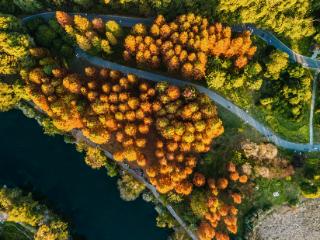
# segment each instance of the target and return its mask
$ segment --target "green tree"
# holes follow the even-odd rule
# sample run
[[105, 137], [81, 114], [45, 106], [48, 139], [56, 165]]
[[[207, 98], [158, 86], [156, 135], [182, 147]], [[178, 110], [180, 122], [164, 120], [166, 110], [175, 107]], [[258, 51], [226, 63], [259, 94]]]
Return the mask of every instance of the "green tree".
[[200, 219], [204, 217], [204, 215], [208, 212], [207, 199], [206, 193], [203, 191], [197, 190], [192, 193], [190, 201], [190, 205], [191, 209], [196, 216]]
[[78, 4], [83, 7], [89, 7], [92, 3], [93, 5], [93, 1], [91, 0], [74, 0], [72, 1], [76, 4]]
[[246, 76], [251, 78], [254, 77], [258, 76], [262, 71], [263, 69], [260, 63], [256, 62], [251, 62], [245, 67], [244, 72]]
[[8, 4], [8, 1], [6, 0], [0, 0], [0, 8], [2, 13], [7, 13], [11, 14], [15, 12], [16, 8], [14, 4]]
[[103, 153], [102, 151], [97, 148], [92, 147], [88, 146], [86, 150], [85, 162], [91, 167], [94, 169], [98, 169], [106, 165], [107, 158], [106, 157]]
[[46, 2], [50, 5], [56, 6], [57, 7], [61, 7], [66, 4], [67, 4], [68, 0], [46, 0]]
[[189, 240], [191, 239], [184, 229], [180, 228], [176, 229], [175, 229], [174, 233], [167, 239], [169, 240]]
[[38, 0], [13, 0], [13, 4], [19, 8], [20, 8], [21, 11], [29, 13], [32, 13], [40, 10], [44, 8], [43, 7], [42, 3]]
[[32, 226], [36, 226], [43, 221], [44, 216], [40, 214], [41, 208], [37, 202], [33, 200], [31, 195], [23, 195], [19, 189], [13, 189], [13, 190], [5, 188], [0, 188], [0, 210], [2, 210], [8, 214], [8, 221], [17, 222], [22, 222], [28, 224]]
[[[19, 19], [12, 15], [2, 14], [0, 14], [0, 31], [13, 32], [19, 32], [23, 30], [23, 28], [21, 22], [20, 23]], [[9, 5], [8, 3], [7, 5]]]
[[124, 174], [118, 181], [118, 190], [119, 188], [121, 198], [126, 201], [132, 201], [138, 198], [141, 193], [145, 190], [145, 185], [142, 183], [138, 181], [132, 176], [129, 174]]
[[167, 200], [172, 203], [178, 203], [183, 201], [183, 196], [174, 192], [169, 192], [166, 197], [167, 197]]
[[[316, 12], [320, 10], [320, 2], [317, 0], [311, 0], [312, 8], [311, 8], [313, 12], [318, 13]], [[316, 17], [318, 16], [316, 15], [315, 15]]]
[[34, 237], [35, 240], [66, 240], [70, 239], [69, 233], [68, 230], [68, 225], [65, 223], [59, 220], [54, 220], [56, 221], [53, 221], [48, 224], [44, 224], [40, 226], [36, 233]]
[[28, 100], [29, 99], [27, 94], [22, 85], [16, 81], [17, 82], [13, 85], [8, 84], [1, 82], [0, 83], [0, 110], [1, 112], [10, 110], [11, 109], [15, 107], [20, 101], [22, 99]]
[[285, 53], [278, 50], [274, 50], [269, 56], [269, 57], [266, 63], [267, 72], [265, 73], [265, 77], [266, 77], [270, 78], [274, 80], [278, 80], [280, 76], [280, 74], [287, 68], [289, 61], [288, 56], [289, 55]]
[[[266, 80], [266, 84], [261, 93], [260, 100], [260, 104], [265, 108], [269, 110], [273, 109], [279, 113], [277, 114], [284, 114], [283, 117], [297, 121], [300, 121], [302, 118], [303, 111], [310, 100], [312, 95], [311, 82], [312, 84], [312, 74], [301, 66], [291, 63], [287, 65], [286, 70], [280, 71], [281, 67], [279, 67], [280, 62], [277, 67], [273, 68], [273, 74], [278, 76]], [[276, 82], [272, 80], [278, 77]], [[267, 75], [271, 76], [268, 72]]]
[[33, 62], [28, 49], [34, 45], [29, 35], [25, 34], [22, 29], [21, 24], [18, 19], [10, 15], [0, 15], [0, 74], [8, 75], [13, 74], [17, 74], [22, 68], [29, 67], [33, 64]]
[[165, 209], [164, 208], [156, 207], [156, 209], [158, 213], [158, 215], [156, 219], [157, 223], [157, 226], [161, 228], [173, 228], [178, 225], [177, 224], [177, 223], [170, 213]]
[[44, 24], [42, 25], [40, 25], [37, 29], [35, 35], [37, 43], [38, 43], [42, 46], [48, 47], [52, 47], [53, 42], [56, 37], [57, 39], [57, 33], [51, 28], [48, 25]]
[[214, 69], [206, 76], [206, 80], [209, 87], [213, 89], [221, 89], [224, 85], [225, 82], [227, 78], [227, 73], [225, 71], [216, 69]]
[[298, 40], [307, 37], [312, 36], [315, 32], [313, 25], [312, 19], [309, 15], [311, 8], [309, 0], [284, 0], [276, 1], [254, 0], [220, 0], [217, 8], [217, 12], [223, 20], [229, 23], [234, 23], [238, 24], [239, 22], [246, 23], [252, 23], [256, 24], [260, 27], [271, 30], [291, 40]]
[[109, 159], [107, 159], [105, 165], [105, 167], [107, 171], [108, 176], [113, 177], [117, 176], [118, 174], [118, 169], [117, 164], [113, 161]]

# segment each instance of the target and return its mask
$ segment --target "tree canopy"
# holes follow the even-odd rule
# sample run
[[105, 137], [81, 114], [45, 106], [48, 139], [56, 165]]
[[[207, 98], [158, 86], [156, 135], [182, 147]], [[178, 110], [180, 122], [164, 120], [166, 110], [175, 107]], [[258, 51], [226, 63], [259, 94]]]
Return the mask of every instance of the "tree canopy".
[[230, 23], [252, 23], [256, 24], [260, 27], [271, 30], [280, 35], [293, 40], [301, 39], [305, 37], [312, 36], [315, 32], [313, 25], [312, 19], [309, 15], [311, 9], [310, 0], [286, 0], [276, 1], [254, 0], [220, 0], [217, 9], [217, 11], [221, 18]]

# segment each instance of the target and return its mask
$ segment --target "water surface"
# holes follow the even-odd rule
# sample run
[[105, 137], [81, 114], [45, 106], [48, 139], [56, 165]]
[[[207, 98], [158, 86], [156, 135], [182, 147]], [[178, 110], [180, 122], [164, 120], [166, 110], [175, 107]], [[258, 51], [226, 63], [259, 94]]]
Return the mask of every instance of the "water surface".
[[92, 240], [163, 240], [167, 238], [168, 232], [155, 226], [156, 213], [152, 205], [140, 199], [133, 202], [125, 202], [120, 199], [115, 179], [107, 176], [106, 171], [100, 170], [93, 170], [86, 165], [83, 160], [83, 155], [77, 152], [74, 145], [64, 143], [62, 137], [51, 137], [43, 134], [41, 129], [35, 120], [26, 118], [20, 111], [16, 110], [0, 114], [0, 185], [6, 184], [10, 186], [17, 186], [35, 193], [37, 198], [44, 200], [49, 206], [61, 214], [73, 224], [73, 229], [81, 239]]

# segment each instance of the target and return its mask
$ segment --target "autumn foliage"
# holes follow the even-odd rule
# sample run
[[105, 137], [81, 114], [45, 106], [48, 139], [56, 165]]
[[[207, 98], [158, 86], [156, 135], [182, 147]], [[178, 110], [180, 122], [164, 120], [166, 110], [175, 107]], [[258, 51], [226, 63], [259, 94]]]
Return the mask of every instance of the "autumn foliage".
[[[210, 240], [214, 237], [218, 240], [230, 240], [229, 233], [236, 234], [238, 230], [237, 227], [237, 218], [238, 212], [237, 205], [241, 204], [242, 200], [241, 194], [233, 190], [230, 186], [230, 184], [236, 187], [238, 183], [243, 184], [247, 181], [247, 175], [242, 175], [235, 180], [231, 178], [235, 174], [239, 175], [235, 165], [230, 162], [227, 167], [228, 171], [228, 178], [219, 178], [217, 179], [209, 178], [206, 182], [210, 193], [207, 195], [207, 202], [208, 212], [204, 214], [204, 219], [198, 227], [197, 233], [199, 240]], [[224, 233], [224, 229], [228, 231]], [[242, 179], [240, 182], [240, 178]]]
[[[83, 74], [72, 73], [63, 68], [53, 68], [50, 75], [41, 68], [37, 67], [29, 71], [26, 79], [27, 89], [34, 103], [43, 111], [53, 119], [53, 124], [60, 130], [68, 132], [74, 129], [79, 129], [85, 137], [97, 144], [109, 144], [115, 160], [119, 162], [126, 161], [143, 168], [151, 183], [156, 186], [159, 193], [166, 193], [170, 191], [174, 191], [180, 194], [187, 195], [191, 193], [194, 184], [199, 187], [205, 185], [205, 179], [202, 174], [196, 173], [192, 181], [191, 176], [197, 163], [197, 153], [207, 152], [214, 138], [222, 134], [224, 130], [222, 122], [218, 117], [215, 105], [207, 97], [191, 87], [180, 88], [163, 82], [156, 84], [141, 80], [131, 74], [125, 75], [115, 70], [86, 67]], [[44, 58], [49, 58], [48, 52], [34, 49], [33, 52], [37, 54], [39, 61]]]
[[56, 18], [58, 22], [63, 28], [68, 35], [73, 39], [77, 46], [83, 50], [93, 54], [99, 54], [108, 55], [112, 53], [112, 46], [117, 45], [119, 39], [122, 35], [122, 29], [118, 23], [111, 20], [106, 22], [99, 18], [94, 18], [91, 22], [88, 18], [77, 15], [71, 16], [67, 13], [60, 11], [56, 11]]
[[167, 22], [165, 18], [161, 15], [156, 18], [150, 28], [142, 24], [136, 24], [132, 29], [131, 34], [126, 37], [124, 44], [125, 50], [122, 55], [126, 61], [130, 61], [134, 60], [138, 65], [142, 65], [154, 68], [159, 68], [163, 63], [170, 72], [180, 72], [184, 78], [200, 80], [205, 76], [207, 60], [208, 56], [214, 56], [234, 59], [234, 65], [238, 68], [243, 68], [256, 52], [256, 47], [252, 46], [252, 42], [250, 38], [250, 32], [246, 31], [238, 36], [232, 38], [232, 32], [230, 27], [225, 27], [220, 23], [210, 24], [207, 19], [189, 12], [189, 14], [178, 16], [173, 22]]

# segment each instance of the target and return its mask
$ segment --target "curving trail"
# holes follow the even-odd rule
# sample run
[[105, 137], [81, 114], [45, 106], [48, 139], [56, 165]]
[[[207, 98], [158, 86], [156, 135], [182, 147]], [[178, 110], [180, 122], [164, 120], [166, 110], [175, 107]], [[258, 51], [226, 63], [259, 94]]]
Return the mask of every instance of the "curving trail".
[[232, 26], [232, 30], [236, 32], [241, 32], [247, 30], [248, 30], [253, 34], [258, 36], [269, 45], [271, 45], [280, 50], [287, 53], [289, 55], [289, 59], [294, 62], [296, 62], [302, 65], [307, 68], [315, 69], [319, 69], [320, 67], [320, 60], [315, 59], [315, 58], [304, 56], [293, 51], [280, 40], [273, 34], [271, 32], [264, 30], [256, 28], [253, 24], [244, 24], [240, 25], [236, 25]]
[[227, 109], [236, 115], [263, 135], [270, 141], [281, 147], [293, 150], [300, 151], [320, 151], [320, 144], [315, 145], [311, 144], [304, 144], [292, 142], [283, 139], [271, 131], [271, 130], [255, 119], [243, 110], [228, 100], [211, 90], [207, 89], [207, 88], [190, 82], [186, 82], [181, 80], [157, 74], [142, 70], [125, 66], [120, 64], [101, 59], [101, 58], [92, 56], [79, 49], [76, 49], [76, 53], [77, 57], [83, 59], [96, 66], [115, 69], [122, 72], [127, 74], [130, 73], [137, 75], [138, 77], [146, 79], [157, 82], [164, 81], [169, 82], [175, 85], [182, 86], [190, 85], [196, 87], [199, 91], [208, 95], [213, 101]]
[[[309, 144], [304, 144], [287, 141], [278, 136], [269, 129], [249, 115], [243, 110], [228, 100], [224, 98], [215, 92], [204, 87], [196, 84], [165, 76], [111, 62], [100, 58], [92, 56], [77, 48], [76, 51], [76, 57], [84, 60], [96, 66], [115, 69], [124, 73], [131, 73], [137, 75], [138, 77], [157, 82], [162, 81], [166, 81], [179, 86], [191, 85], [195, 87], [201, 92], [206, 94], [214, 101], [236, 115], [263, 135], [270, 141], [281, 147], [293, 150], [302, 151], [320, 151], [320, 144], [314, 145], [312, 140]], [[296, 53], [289, 48], [271, 33], [257, 28], [252, 25], [246, 24], [248, 25], [241, 25], [233, 26], [232, 29], [237, 32], [247, 30], [258, 36], [270, 45], [272, 45], [276, 48], [287, 53], [292, 61], [302, 64], [305, 67], [313, 69], [317, 69], [317, 74], [320, 70], [320, 61], [313, 58], [307, 57]], [[120, 165], [122, 169], [127, 171], [146, 186], [150, 190], [160, 203], [162, 203], [176, 220], [185, 230], [193, 240], [197, 240], [197, 238], [171, 206], [164, 204], [154, 186], [147, 182], [144, 176], [129, 167], [128, 165], [121, 163]], [[120, 16], [108, 15], [80, 14], [91, 19], [95, 17], [100, 17], [106, 20], [114, 20], [124, 27], [130, 27], [137, 23], [151, 24], [153, 20], [152, 18], [137, 18]], [[77, 141], [84, 140], [91, 146], [95, 146], [103, 150], [106, 156], [113, 159], [112, 154], [84, 138], [82, 134], [78, 130], [74, 130], [72, 134]], [[48, 20], [54, 17], [55, 13], [49, 12], [30, 16], [23, 19], [23, 23], [26, 23], [36, 17], [41, 17]], [[315, 99], [315, 86], [314, 88], [313, 95], [313, 99]], [[312, 126], [312, 119], [310, 123], [310, 129]], [[314, 107], [314, 100], [312, 105]]]
[[[236, 115], [263, 135], [270, 141], [281, 147], [297, 151], [310, 151], [315, 152], [320, 151], [320, 144], [313, 144], [313, 140], [306, 144], [301, 143], [291, 142], [282, 138], [237, 106], [217, 93], [202, 86], [170, 77], [126, 66], [105, 60], [98, 57], [92, 56], [77, 48], [76, 53], [77, 57], [85, 60], [91, 64], [96, 66], [115, 69], [124, 73], [131, 73], [137, 75], [138, 77], [157, 82], [162, 81], [166, 81], [179, 86], [191, 85], [197, 88], [201, 92], [205, 93], [214, 101]], [[320, 70], [320, 61], [309, 57], [303, 56], [294, 52], [271, 33], [257, 28], [252, 25], [248, 24], [246, 25], [237, 25], [232, 27], [234, 31], [239, 31], [248, 30], [259, 37], [264, 41], [282, 51], [286, 52], [291, 60], [301, 64], [305, 67]], [[109, 15], [79, 14], [89, 18], [100, 17], [105, 20], [114, 20], [124, 27], [130, 27], [137, 23], [151, 24], [153, 19], [151, 18], [138, 18], [121, 16]], [[48, 20], [55, 16], [55, 12], [48, 12], [27, 17], [22, 20], [25, 23], [37, 17], [41, 17]]]
[[[271, 32], [257, 28], [252, 24], [240, 24], [238, 25], [233, 25], [232, 30], [236, 32], [240, 32], [248, 30], [253, 34], [258, 36], [269, 45], [271, 45], [280, 50], [287, 53], [290, 59], [291, 60], [300, 64], [307, 68], [316, 69], [320, 69], [320, 60], [310, 57], [304, 56], [293, 51], [280, 40], [273, 34]], [[142, 18], [130, 17], [114, 15], [109, 15], [89, 14], [79, 13], [79, 15], [85, 16], [91, 19], [96, 18], [94, 17], [99, 17], [105, 20], [114, 20], [118, 22], [121, 26], [126, 27], [131, 27], [137, 23], [143, 23], [149, 25], [153, 23], [153, 18]], [[55, 12], [45, 12], [47, 13], [42, 13], [26, 17], [22, 21], [25, 23], [32, 19], [36, 17], [41, 17], [47, 20], [51, 19], [55, 16]]]

